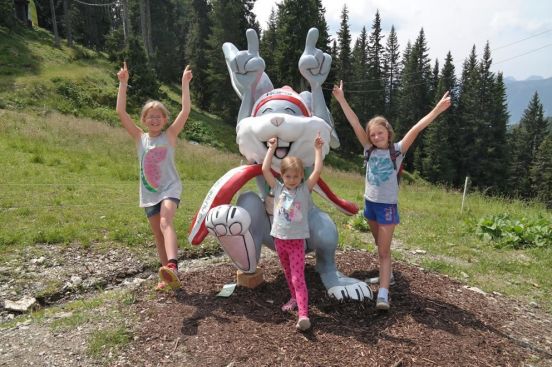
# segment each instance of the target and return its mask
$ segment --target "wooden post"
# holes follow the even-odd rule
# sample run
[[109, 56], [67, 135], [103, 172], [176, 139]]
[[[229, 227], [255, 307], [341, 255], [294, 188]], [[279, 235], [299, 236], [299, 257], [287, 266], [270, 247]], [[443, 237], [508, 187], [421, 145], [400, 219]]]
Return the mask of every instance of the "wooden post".
[[254, 273], [245, 273], [239, 270], [237, 272], [237, 279], [236, 284], [239, 286], [243, 286], [249, 288], [255, 288], [264, 282], [263, 276], [263, 272], [261, 268], [257, 268]]

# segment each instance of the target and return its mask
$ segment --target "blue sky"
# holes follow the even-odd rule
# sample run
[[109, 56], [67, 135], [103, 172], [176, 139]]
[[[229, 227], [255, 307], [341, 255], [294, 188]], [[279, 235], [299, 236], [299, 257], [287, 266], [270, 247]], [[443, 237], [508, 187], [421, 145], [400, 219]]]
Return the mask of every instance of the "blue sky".
[[[402, 52], [408, 41], [414, 42], [423, 26], [429, 48], [429, 55], [432, 60], [439, 59], [441, 66], [448, 51], [452, 54], [458, 75], [463, 62], [475, 44], [477, 56], [481, 56], [485, 44], [489, 40], [493, 61], [493, 72], [502, 71], [505, 77], [513, 77], [518, 80], [523, 80], [531, 76], [552, 77], [552, 0], [465, 0], [461, 2], [428, 0], [421, 1], [405, 0], [322, 0], [326, 11], [326, 16], [331, 36], [336, 38], [336, 33], [339, 28], [341, 14], [344, 4], [348, 6], [350, 28], [354, 41], [364, 25], [369, 32], [376, 12], [379, 9], [384, 35], [394, 25]], [[271, 8], [283, 0], [257, 0], [254, 10], [262, 27], [265, 28]]]

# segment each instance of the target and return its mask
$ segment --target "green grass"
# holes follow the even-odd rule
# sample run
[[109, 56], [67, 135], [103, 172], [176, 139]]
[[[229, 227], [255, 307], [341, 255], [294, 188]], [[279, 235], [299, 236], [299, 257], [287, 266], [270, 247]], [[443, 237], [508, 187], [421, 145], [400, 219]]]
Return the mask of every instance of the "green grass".
[[[113, 241], [131, 246], [140, 245], [151, 240], [149, 227], [142, 209], [138, 208], [138, 163], [133, 142], [122, 128], [113, 128], [100, 122], [52, 113], [44, 114], [29, 114], [0, 110], [0, 167], [7, 173], [0, 178], [0, 183], [4, 189], [0, 193], [0, 253], [10, 252], [12, 247], [41, 243], [79, 243], [85, 245], [92, 243]], [[189, 223], [210, 185], [231, 167], [240, 163], [240, 156], [228, 155], [209, 147], [194, 145], [182, 141], [177, 150], [178, 168], [183, 181], [185, 194], [176, 221], [179, 237], [184, 241]], [[206, 157], [210, 157], [209, 169], [197, 169], [204, 166]]]
[[90, 341], [89, 341], [87, 350], [90, 355], [97, 358], [109, 351], [119, 349], [130, 343], [132, 339], [132, 334], [124, 327], [118, 327], [95, 331], [92, 335]]

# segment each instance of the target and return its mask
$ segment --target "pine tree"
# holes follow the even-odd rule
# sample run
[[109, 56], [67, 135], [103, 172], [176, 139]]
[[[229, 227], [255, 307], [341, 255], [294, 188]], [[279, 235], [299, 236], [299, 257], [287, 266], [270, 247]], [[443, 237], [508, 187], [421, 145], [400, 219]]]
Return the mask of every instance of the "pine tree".
[[129, 45], [125, 55], [125, 58], [130, 72], [129, 85], [129, 103], [135, 105], [141, 105], [150, 99], [159, 99], [159, 83], [154, 69], [149, 62], [141, 39], [134, 37], [129, 38]]
[[317, 47], [324, 52], [329, 53], [330, 51], [330, 46], [331, 38], [329, 34], [329, 28], [325, 18], [326, 11], [322, 4], [322, 0], [314, 0], [315, 6], [317, 10], [317, 16], [314, 20], [314, 24], [313, 26], [319, 30], [319, 38], [317, 43]]
[[361, 122], [367, 121], [371, 117], [370, 114], [368, 102], [369, 96], [368, 73], [368, 55], [367, 51], [368, 45], [368, 35], [365, 27], [363, 27], [359, 36], [356, 40], [353, 48], [351, 60], [352, 66], [352, 77], [348, 84], [348, 88], [353, 89], [349, 91], [350, 98], [349, 102]]
[[8, 1], [2, 0], [4, 1], [0, 1], [0, 14], [4, 14], [4, 16], [0, 17], [0, 25], [9, 28], [7, 29], [12, 29], [16, 28], [16, 21], [14, 5], [13, 1]]
[[458, 105], [457, 114], [458, 119], [457, 138], [454, 143], [454, 149], [456, 157], [456, 177], [453, 183], [457, 187], [463, 185], [466, 176], [470, 176], [473, 182], [477, 184], [479, 171], [475, 169], [474, 164], [481, 158], [477, 156], [476, 147], [481, 145], [482, 142], [479, 137], [480, 131], [477, 130], [478, 123], [479, 85], [479, 74], [477, 68], [478, 63], [475, 46], [473, 46], [469, 57], [464, 61], [461, 79], [461, 88]]
[[431, 100], [435, 100], [439, 100], [441, 96], [437, 99], [438, 95], [437, 91], [438, 89], [439, 77], [440, 68], [438, 59], [436, 59], [434, 65], [432, 73], [430, 78], [429, 87], [430, 87], [429, 94]]
[[506, 135], [509, 116], [507, 105], [506, 89], [501, 72], [496, 77], [489, 92], [491, 97], [489, 104], [488, 118], [486, 127], [488, 131], [486, 135], [488, 139], [486, 143], [484, 154], [485, 158], [482, 163], [483, 181], [486, 189], [491, 193], [497, 194], [505, 192], [509, 161], [507, 151], [507, 140]]
[[[351, 101], [353, 110], [357, 107], [354, 102], [358, 101], [358, 94], [352, 93], [363, 93], [357, 89], [357, 85], [353, 80], [353, 72], [351, 56], [351, 37], [348, 20], [348, 9], [344, 4], [341, 15], [341, 23], [340, 28], [337, 34], [337, 56], [335, 61], [334, 59], [337, 84], [341, 79], [344, 83], [344, 87], [347, 98]], [[338, 103], [332, 98], [331, 107], [332, 113], [336, 130], [340, 140], [339, 152], [346, 156], [350, 156], [359, 150], [358, 144], [353, 131], [349, 124]]]
[[453, 143], [456, 138], [455, 109], [455, 105], [457, 102], [457, 82], [455, 74], [455, 69], [450, 51], [446, 57], [444, 65], [440, 73], [437, 86], [435, 93], [435, 103], [439, 100], [446, 91], [450, 92], [452, 102], [452, 106], [442, 115], [427, 128], [426, 136], [425, 155], [423, 159], [423, 176], [431, 182], [451, 185], [454, 180], [455, 171], [454, 164], [455, 155], [453, 149]]
[[259, 26], [252, 11], [254, 0], [217, 0], [212, 2], [212, 12], [210, 13], [211, 31], [207, 42], [208, 46], [207, 55], [208, 64], [207, 71], [209, 88], [208, 92], [211, 97], [209, 107], [211, 111], [220, 115], [228, 124], [235, 124], [240, 105], [240, 101], [232, 87], [229, 77], [227, 68], [221, 46], [226, 42], [231, 42], [239, 49], [244, 51], [247, 47], [246, 30], [250, 28], [255, 29], [259, 35]]
[[386, 42], [386, 46], [384, 52], [384, 59], [383, 63], [385, 98], [385, 116], [393, 125], [395, 121], [398, 113], [397, 99], [400, 79], [400, 56], [398, 40], [395, 31], [394, 26], [392, 26]]
[[277, 15], [276, 10], [272, 8], [268, 22], [267, 29], [263, 31], [260, 43], [260, 56], [264, 59], [265, 63], [265, 71], [269, 77], [277, 75], [277, 66], [275, 60], [275, 54], [277, 47]]
[[506, 96], [504, 84], [501, 75], [497, 76], [491, 71], [492, 59], [489, 45], [487, 42], [480, 62], [475, 62], [475, 46], [463, 72], [463, 84], [462, 97], [460, 101], [460, 119], [461, 129], [465, 134], [458, 134], [464, 138], [459, 147], [459, 157], [463, 158], [465, 167], [472, 180], [473, 185], [492, 193], [497, 193], [503, 191], [507, 171], [508, 161], [505, 150], [506, 142], [506, 128], [508, 117], [506, 105]]
[[192, 68], [194, 76], [192, 80], [191, 90], [194, 103], [198, 105], [201, 109], [207, 109], [209, 104], [209, 98], [208, 77], [207, 70], [204, 66], [208, 64], [207, 51], [207, 41], [210, 29], [209, 15], [211, 8], [207, 0], [192, 0], [190, 12], [189, 16], [190, 28], [187, 36], [185, 52], [186, 59]]
[[324, 18], [324, 11], [320, 0], [285, 0], [278, 5], [277, 24], [277, 35], [276, 39], [277, 47], [274, 54], [277, 71], [277, 75], [269, 75], [272, 81], [275, 86], [288, 85], [298, 91], [304, 90], [308, 87], [300, 74], [297, 65], [305, 47], [305, 42], [308, 31], [311, 27], [316, 27], [319, 31], [319, 38], [316, 47], [326, 52], [329, 48], [327, 43], [329, 39], [327, 31], [327, 25]]
[[[431, 70], [428, 52], [424, 32], [422, 28], [413, 46], [405, 50], [404, 65], [401, 81], [399, 114], [397, 122], [394, 126], [397, 137], [401, 139], [411, 127], [421, 118], [427, 114], [432, 107], [432, 102], [429, 98]], [[422, 166], [420, 159], [421, 155], [417, 148], [422, 145], [423, 135], [420, 135], [410, 148], [408, 153], [404, 160], [406, 170], [421, 170]], [[418, 157], [415, 164], [415, 157]]]
[[[74, 2], [69, 10], [71, 19], [71, 31], [74, 41], [79, 43], [89, 48], [101, 51], [105, 49], [106, 38], [111, 29], [111, 22], [109, 8], [102, 6], [92, 6], [85, 4]], [[63, 7], [56, 7], [56, 18], [63, 19]], [[66, 32], [64, 23], [59, 24], [60, 33], [63, 37]]]
[[543, 116], [543, 107], [537, 92], [535, 92], [520, 121], [519, 125], [512, 129], [510, 137], [511, 157], [511, 168], [508, 182], [509, 190], [513, 195], [521, 197], [532, 197], [531, 184], [529, 176], [529, 169], [536, 159], [537, 152], [544, 138], [547, 134], [547, 122]]
[[368, 106], [368, 113], [370, 117], [384, 114], [385, 110], [385, 104], [383, 60], [384, 47], [381, 43], [383, 38], [381, 26], [381, 21], [379, 11], [377, 11], [373, 22], [367, 48], [368, 59], [367, 60], [368, 67], [367, 80], [367, 91], [370, 92], [366, 95]]
[[349, 25], [349, 19], [348, 10], [346, 5], [344, 5], [342, 10], [341, 17], [340, 29], [337, 33], [338, 47], [338, 55], [335, 66], [337, 70], [337, 75], [340, 80], [351, 81], [352, 72], [351, 65], [351, 37]]
[[489, 45], [488, 41], [484, 49], [482, 58], [477, 67], [478, 78], [477, 93], [477, 102], [474, 111], [477, 117], [473, 122], [475, 123], [473, 132], [477, 137], [477, 144], [470, 148], [475, 157], [481, 157], [471, 163], [473, 169], [472, 180], [475, 185], [483, 189], [487, 189], [495, 184], [491, 168], [495, 163], [493, 155], [495, 146], [492, 137], [492, 131], [491, 126], [493, 123], [493, 95], [495, 83], [495, 79], [494, 75], [490, 70], [492, 62]]
[[185, 57], [185, 45], [190, 22], [187, 15], [191, 12], [192, 8], [189, 2], [185, 2], [173, 0], [167, 0], [160, 2], [155, 2], [150, 8], [150, 15], [155, 21], [151, 22], [150, 33], [152, 43], [150, 57], [151, 61], [154, 66], [159, 79], [164, 82], [172, 83], [177, 82], [180, 86], [180, 78], [186, 62]]
[[540, 144], [530, 169], [530, 179], [532, 192], [537, 199], [546, 204], [548, 208], [552, 209], [552, 160], [549, 158], [552, 157], [552, 134], [548, 133]]
[[543, 106], [537, 92], [535, 92], [531, 100], [527, 109], [521, 119], [520, 124], [523, 123], [528, 136], [527, 145], [532, 161], [535, 158], [537, 150], [546, 135], [547, 129], [547, 121], [544, 116]]

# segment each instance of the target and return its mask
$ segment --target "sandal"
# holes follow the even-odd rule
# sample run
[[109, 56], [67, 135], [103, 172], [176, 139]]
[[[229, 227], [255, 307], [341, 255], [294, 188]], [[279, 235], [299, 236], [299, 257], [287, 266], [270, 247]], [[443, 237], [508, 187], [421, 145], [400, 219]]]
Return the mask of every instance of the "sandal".
[[156, 291], [166, 291], [168, 288], [168, 284], [163, 281], [160, 281], [155, 288]]
[[164, 282], [172, 289], [179, 289], [181, 286], [180, 279], [179, 281], [178, 275], [175, 269], [170, 268], [166, 266], [161, 266], [159, 270], [159, 276], [162, 282]]

